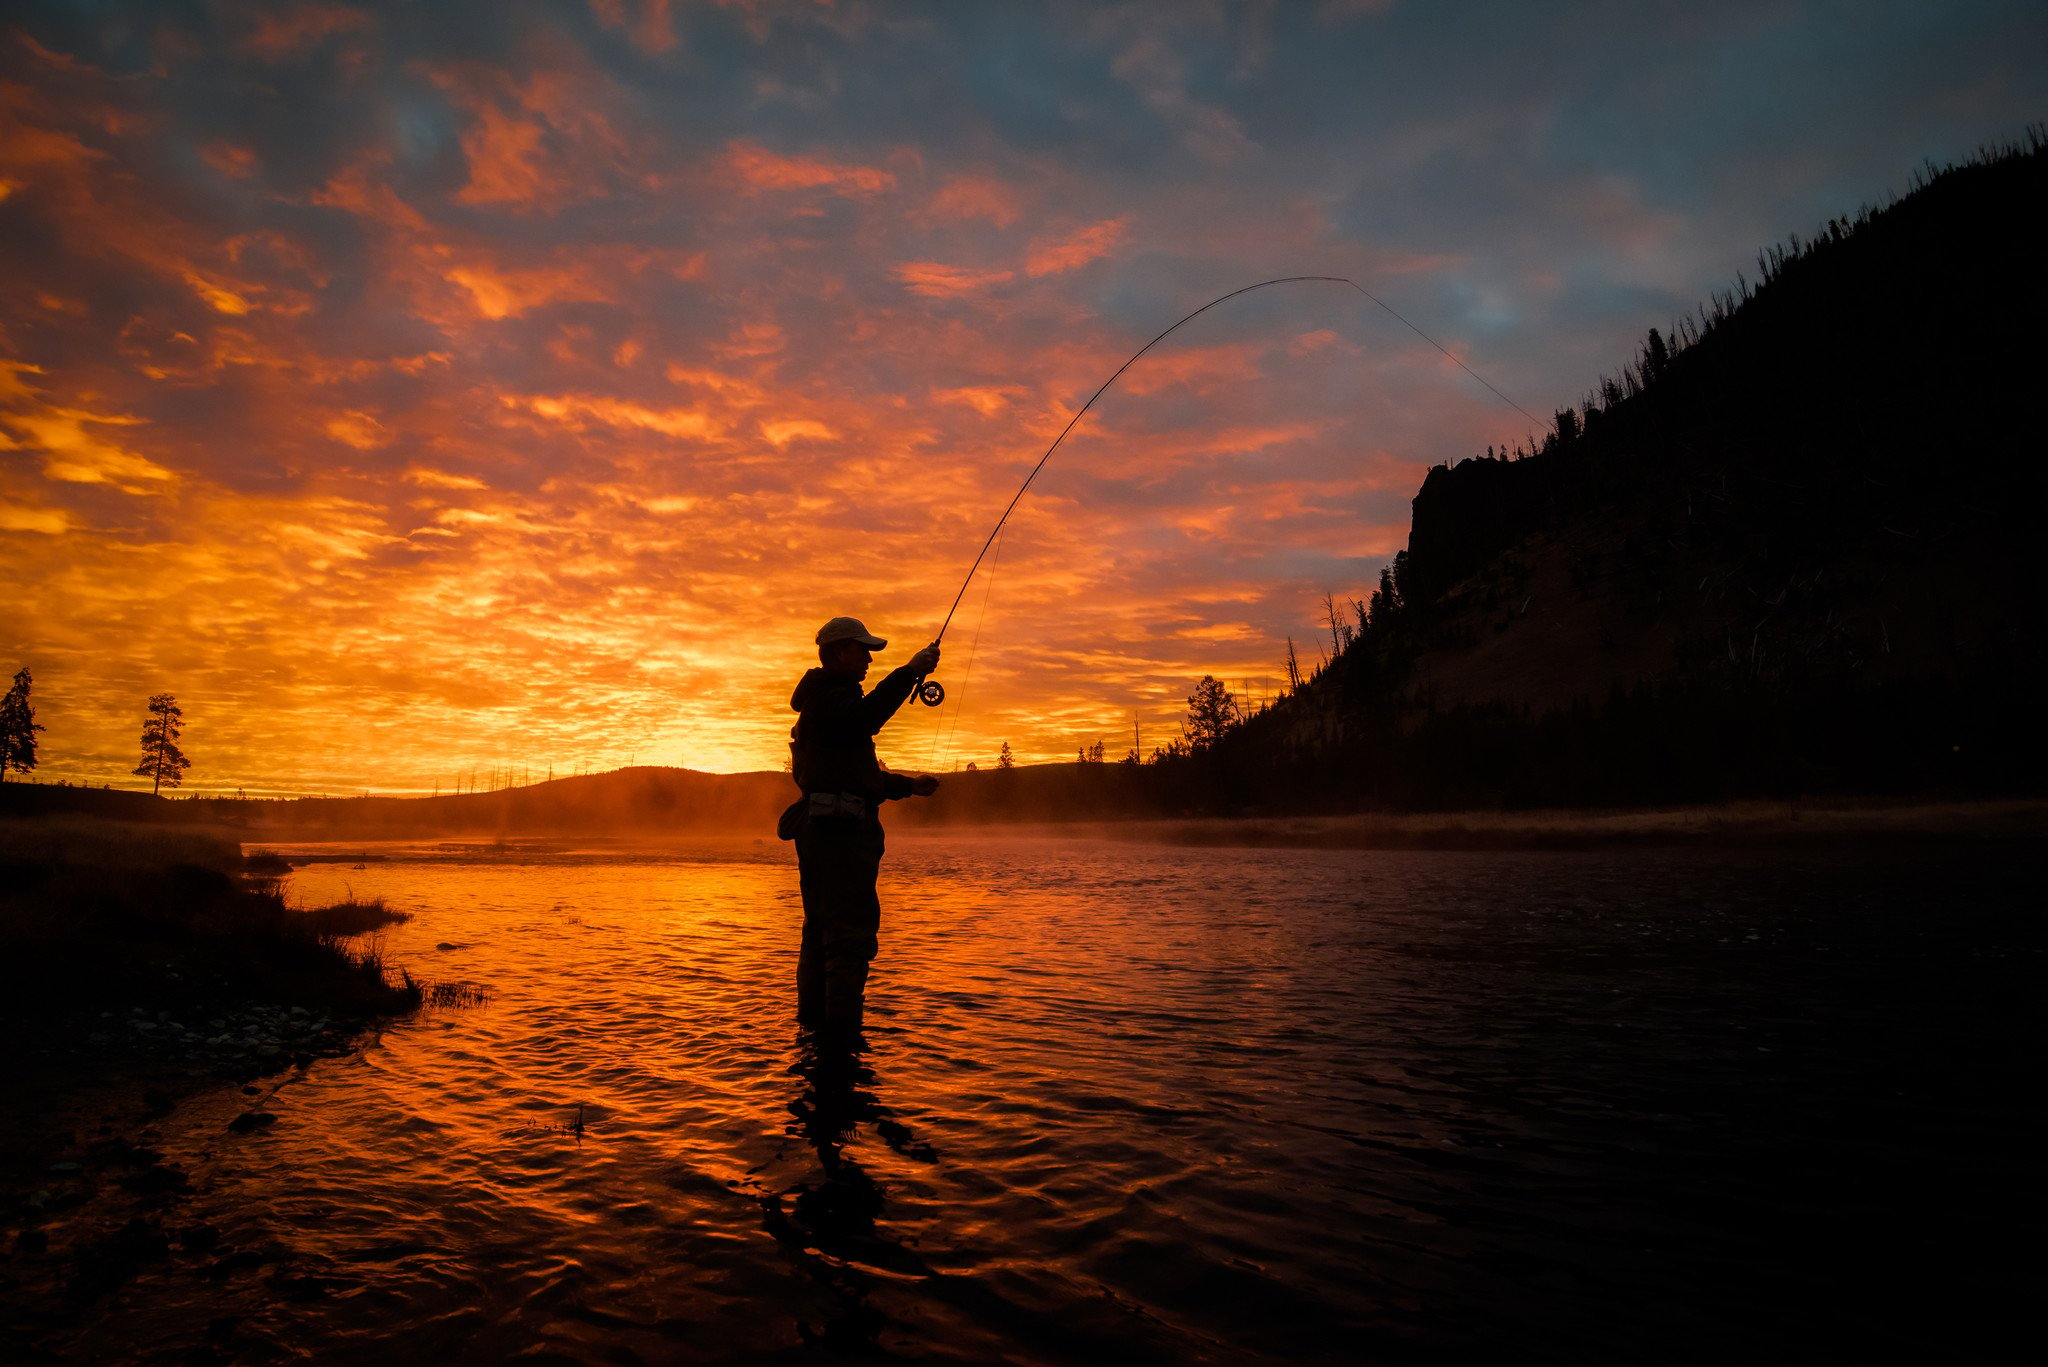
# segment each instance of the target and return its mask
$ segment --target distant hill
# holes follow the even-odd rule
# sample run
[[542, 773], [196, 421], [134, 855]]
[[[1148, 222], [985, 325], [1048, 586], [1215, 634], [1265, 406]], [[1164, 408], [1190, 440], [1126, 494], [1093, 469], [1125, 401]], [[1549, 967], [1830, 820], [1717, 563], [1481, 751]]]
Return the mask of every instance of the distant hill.
[[170, 823], [188, 820], [190, 814], [182, 810], [187, 805], [142, 792], [15, 780], [0, 784], [0, 819], [52, 816], [81, 816], [125, 822]]
[[2000, 791], [2039, 787], [2044, 750], [2038, 704], [2048, 643], [2041, 562], [2043, 313], [2048, 297], [2038, 210], [2048, 199], [2048, 152], [2039, 138], [1929, 176], [1908, 196], [1759, 257], [1759, 275], [1647, 343], [1638, 359], [1557, 420], [1536, 451], [1500, 452], [1431, 470], [1415, 499], [1409, 546], [1326, 668], [1293, 698], [1235, 730], [1205, 764], [1223, 801], [1413, 805], [1623, 803], [1811, 792]]
[[[198, 824], [229, 828], [246, 841], [410, 839], [435, 836], [612, 835], [642, 838], [693, 834], [772, 835], [780, 812], [798, 796], [788, 773], [764, 772], [723, 775], [657, 766], [641, 766], [483, 793], [444, 796], [274, 799], [164, 798], [145, 793], [26, 783], [0, 784], [0, 819], [87, 816], [117, 821]], [[1175, 814], [1186, 804], [1158, 799], [1150, 773], [1128, 765], [1055, 765], [950, 775], [935, 799], [890, 804], [889, 823], [906, 828], [989, 822], [1045, 822]]]
[[492, 792], [423, 798], [373, 797], [251, 801], [200, 799], [176, 804], [196, 817], [244, 826], [250, 839], [399, 838], [437, 834], [574, 834], [761, 833], [772, 831], [777, 813], [795, 796], [789, 777], [782, 773], [710, 774], [677, 768], [639, 766], [601, 774], [565, 778]]
[[[576, 834], [651, 837], [676, 834], [772, 835], [780, 812], [799, 795], [788, 773], [766, 772], [720, 775], [667, 767], [641, 766], [492, 792], [427, 798], [368, 797], [251, 801], [200, 799], [158, 804], [186, 819], [241, 826], [247, 840], [398, 839], [442, 835]], [[1149, 776], [1131, 765], [1021, 767], [1012, 771], [949, 775], [937, 798], [889, 805], [890, 825], [914, 828], [994, 821], [1037, 822], [1168, 814], [1183, 808], [1153, 798]]]

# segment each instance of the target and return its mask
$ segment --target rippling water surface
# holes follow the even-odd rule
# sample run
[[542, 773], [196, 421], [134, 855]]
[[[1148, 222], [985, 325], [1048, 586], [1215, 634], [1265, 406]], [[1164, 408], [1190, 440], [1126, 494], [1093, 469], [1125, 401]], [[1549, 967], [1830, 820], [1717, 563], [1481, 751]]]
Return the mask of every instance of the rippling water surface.
[[[163, 1272], [134, 1286], [80, 1347], [106, 1361], [141, 1361], [231, 1323], [236, 1361], [647, 1363], [882, 1352], [926, 1361], [1321, 1362], [1428, 1359], [1475, 1346], [1499, 1361], [1663, 1360], [1883, 1329], [1908, 1282], [1924, 1296], [1996, 1232], [1998, 1193], [2019, 1190], [2023, 1107], [2006, 1101], [2039, 1041], [2017, 1000], [2041, 962], [2032, 855], [1327, 852], [1172, 848], [1087, 840], [896, 839], [885, 869], [883, 950], [870, 991], [869, 1052], [848, 1067], [800, 1051], [790, 991], [800, 913], [788, 846], [748, 841], [662, 846], [373, 844], [389, 861], [308, 865], [292, 883], [304, 904], [381, 896], [416, 919], [384, 934], [386, 953], [426, 978], [480, 983], [492, 1000], [391, 1025], [359, 1056], [319, 1062], [269, 1102], [280, 1123], [247, 1137], [194, 1121], [161, 1143], [196, 1176], [187, 1215], [274, 1259], [270, 1271]], [[1973, 1271], [1974, 1295], [2005, 1294]]]

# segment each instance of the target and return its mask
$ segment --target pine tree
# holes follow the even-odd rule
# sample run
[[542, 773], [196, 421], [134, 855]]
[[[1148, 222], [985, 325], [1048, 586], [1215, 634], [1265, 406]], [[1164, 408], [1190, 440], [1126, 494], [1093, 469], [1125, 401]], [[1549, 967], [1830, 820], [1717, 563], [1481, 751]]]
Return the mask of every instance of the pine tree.
[[1377, 588], [1372, 594], [1368, 614], [1371, 625], [1376, 632], [1385, 633], [1393, 628], [1401, 606], [1400, 599], [1391, 567], [1381, 569]]
[[157, 794], [164, 786], [179, 787], [189, 762], [176, 743], [182, 732], [182, 711], [171, 694], [159, 694], [148, 699], [148, 714], [141, 735], [142, 761], [132, 772], [138, 776], [151, 777], [153, 781], [152, 794]]
[[997, 763], [998, 768], [1002, 770], [1009, 770], [1015, 768], [1015, 761], [1009, 744], [1006, 740], [1002, 744]]
[[24, 666], [14, 677], [13, 685], [0, 701], [0, 782], [4, 782], [6, 773], [10, 768], [19, 773], [29, 773], [37, 767], [37, 749], [36, 734], [45, 728], [35, 722], [30, 697], [32, 679], [30, 670]]
[[1186, 733], [1190, 748], [1198, 754], [1215, 746], [1240, 718], [1236, 701], [1221, 682], [1206, 674], [1188, 699], [1189, 712]]
[[1648, 334], [1642, 366], [1645, 381], [1652, 381], [1661, 377], [1668, 367], [1670, 358], [1669, 348], [1657, 328], [1651, 328]]

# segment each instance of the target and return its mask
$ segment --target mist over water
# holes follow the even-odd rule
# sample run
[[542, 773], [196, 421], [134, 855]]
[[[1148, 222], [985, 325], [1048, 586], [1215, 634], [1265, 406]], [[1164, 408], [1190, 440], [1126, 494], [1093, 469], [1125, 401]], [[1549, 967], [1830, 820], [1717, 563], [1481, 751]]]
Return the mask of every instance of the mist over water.
[[[1170, 848], [1103, 841], [892, 838], [865, 1056], [849, 1068], [800, 1050], [791, 991], [800, 914], [789, 847], [750, 841], [628, 846], [352, 844], [389, 862], [309, 864], [292, 884], [306, 905], [381, 895], [416, 919], [384, 934], [386, 952], [421, 976], [487, 986], [490, 1004], [396, 1023], [357, 1057], [320, 1062], [271, 1100], [273, 1129], [230, 1136], [202, 1108], [169, 1121], [159, 1145], [196, 1179], [185, 1216], [278, 1259], [269, 1270], [148, 1272], [71, 1351], [108, 1363], [149, 1361], [233, 1316], [237, 1362], [503, 1361], [682, 1362], [873, 1350], [922, 1361], [1327, 1362], [1420, 1359], [1473, 1347], [1520, 1361], [1686, 1360], [1745, 1344], [1836, 1343], [1928, 1327], [1965, 1339], [2004, 1293], [1989, 1244], [2023, 1181], [2025, 1103], [2013, 1095], [2039, 1038], [2025, 995], [2041, 964], [2036, 853], [1422, 853]], [[1974, 1319], [1937, 1313], [1952, 1282], [1972, 1287]]]

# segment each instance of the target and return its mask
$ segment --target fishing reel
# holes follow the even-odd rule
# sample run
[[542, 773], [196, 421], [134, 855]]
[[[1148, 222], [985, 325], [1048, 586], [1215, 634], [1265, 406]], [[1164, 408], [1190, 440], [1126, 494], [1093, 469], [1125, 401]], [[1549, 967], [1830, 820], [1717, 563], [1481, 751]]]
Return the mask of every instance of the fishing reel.
[[[941, 684], [926, 677], [919, 677], [914, 685], [913, 694], [923, 705], [936, 708], [942, 705], [945, 698], [945, 689]], [[939, 638], [935, 638], [929, 649], [936, 649], [943, 634], [943, 627]]]

